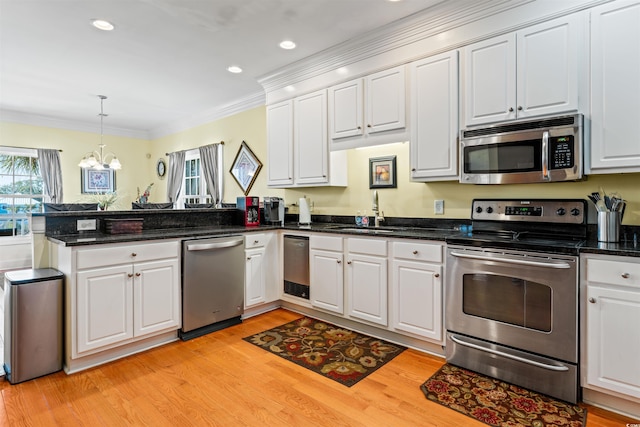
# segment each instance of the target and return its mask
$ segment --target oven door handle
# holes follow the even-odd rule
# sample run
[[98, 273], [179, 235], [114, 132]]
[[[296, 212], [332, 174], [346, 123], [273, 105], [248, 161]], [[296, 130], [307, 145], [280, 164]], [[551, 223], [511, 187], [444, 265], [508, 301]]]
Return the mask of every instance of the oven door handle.
[[489, 353], [521, 362], [545, 369], [555, 371], [567, 371], [570, 369], [565, 366], [551, 365], [535, 361], [528, 359], [512, 354], [508, 353], [498, 350], [487, 348], [477, 344], [471, 343], [464, 341], [452, 334], [449, 336], [451, 340], [460, 345], [475, 349], [481, 351]]
[[564, 269], [571, 268], [570, 264], [563, 262], [553, 262], [535, 261], [523, 259], [504, 258], [462, 253], [460, 252], [451, 252], [451, 255], [460, 258], [472, 259], [476, 260], [500, 262], [523, 265], [559, 269]]

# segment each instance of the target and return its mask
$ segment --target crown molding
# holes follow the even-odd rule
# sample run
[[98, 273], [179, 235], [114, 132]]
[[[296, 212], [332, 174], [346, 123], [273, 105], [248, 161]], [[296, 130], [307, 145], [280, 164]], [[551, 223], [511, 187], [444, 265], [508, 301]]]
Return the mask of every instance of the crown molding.
[[[67, 120], [40, 115], [32, 114], [10, 110], [0, 110], [0, 121], [36, 126], [47, 127], [66, 130], [94, 133], [99, 133], [95, 122], [83, 122], [75, 120]], [[150, 135], [147, 131], [115, 127], [105, 125], [102, 132], [109, 135], [148, 140]]]
[[[489, 17], [531, 4], [537, 3], [537, 0], [478, 0], [471, 2], [467, 0], [447, 0], [424, 10], [323, 51], [258, 77], [258, 81], [264, 88], [267, 93], [284, 88], [344, 67], [366, 60], [439, 35]], [[497, 29], [493, 33], [460, 43], [443, 44], [437, 51], [417, 53], [414, 58], [394, 58], [389, 54], [391, 61], [384, 65], [390, 67], [463, 46], [479, 40], [539, 23], [546, 20], [593, 7], [612, 0], [585, 0], [540, 16], [533, 17], [510, 27]], [[368, 70], [374, 72], [380, 70]]]
[[149, 133], [150, 139], [156, 139], [183, 131], [226, 117], [260, 106], [265, 106], [266, 94], [262, 91], [250, 95], [232, 103], [206, 110], [200, 114], [194, 115], [184, 119], [175, 121], [166, 125], [150, 130]]

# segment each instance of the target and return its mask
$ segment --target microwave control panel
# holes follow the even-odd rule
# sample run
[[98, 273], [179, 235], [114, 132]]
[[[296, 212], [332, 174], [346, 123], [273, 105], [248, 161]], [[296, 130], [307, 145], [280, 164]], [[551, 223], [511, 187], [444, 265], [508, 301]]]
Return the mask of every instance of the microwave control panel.
[[566, 136], [550, 137], [550, 169], [565, 169], [574, 167], [574, 161], [575, 157], [574, 150], [574, 137], [571, 135]]

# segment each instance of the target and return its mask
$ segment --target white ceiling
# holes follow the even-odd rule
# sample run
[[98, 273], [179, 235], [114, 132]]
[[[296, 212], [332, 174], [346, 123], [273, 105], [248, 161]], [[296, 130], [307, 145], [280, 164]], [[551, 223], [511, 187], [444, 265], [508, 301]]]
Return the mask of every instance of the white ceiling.
[[[148, 135], [172, 122], [180, 121], [250, 99], [264, 97], [264, 92], [256, 78], [335, 45], [355, 38], [442, 1], [428, 0], [402, 0], [394, 2], [386, 0], [0, 0], [0, 112], [5, 118], [28, 117], [30, 123], [60, 122], [81, 124], [98, 129], [99, 93], [109, 97], [104, 104], [105, 113], [109, 115], [104, 121], [105, 129]], [[116, 25], [115, 31], [100, 32], [90, 24], [93, 18], [107, 19]], [[298, 48], [288, 51], [279, 48], [278, 43], [285, 39], [296, 41]], [[226, 70], [229, 65], [238, 65], [245, 70], [240, 74], [231, 74]]]

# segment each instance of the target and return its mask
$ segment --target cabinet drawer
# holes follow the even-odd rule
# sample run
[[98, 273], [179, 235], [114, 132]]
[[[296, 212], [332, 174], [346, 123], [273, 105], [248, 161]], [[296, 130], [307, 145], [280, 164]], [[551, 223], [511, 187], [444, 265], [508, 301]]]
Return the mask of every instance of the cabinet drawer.
[[640, 263], [623, 262], [597, 259], [587, 259], [587, 280], [590, 282], [598, 282], [623, 286], [640, 287]]
[[264, 247], [266, 243], [266, 238], [265, 234], [261, 233], [250, 233], [245, 236], [245, 249], [249, 249], [253, 248]]
[[411, 260], [428, 261], [438, 263], [442, 263], [443, 259], [443, 252], [442, 245], [436, 244], [419, 243], [418, 241], [393, 242], [393, 257]]
[[387, 256], [387, 240], [373, 239], [349, 238], [348, 241], [348, 252], [353, 253], [358, 253], [370, 255]]
[[176, 258], [180, 256], [180, 246], [178, 241], [173, 241], [169, 242], [149, 243], [127, 245], [110, 245], [102, 247], [86, 249], [78, 249], [76, 253], [76, 269], [84, 269], [105, 266], [169, 258]]
[[318, 235], [310, 235], [310, 249], [316, 249], [343, 252], [343, 239], [342, 237]]

